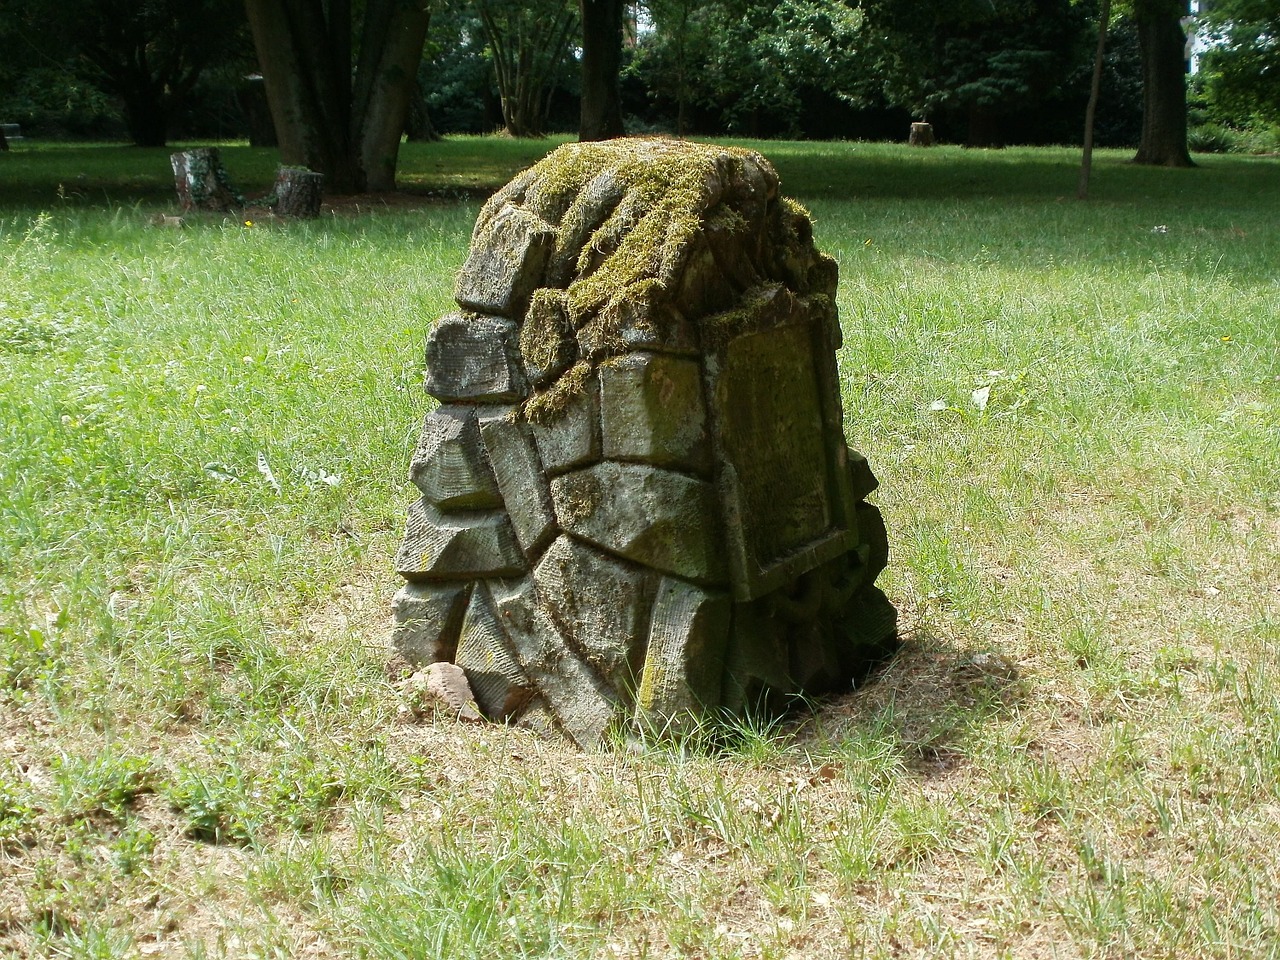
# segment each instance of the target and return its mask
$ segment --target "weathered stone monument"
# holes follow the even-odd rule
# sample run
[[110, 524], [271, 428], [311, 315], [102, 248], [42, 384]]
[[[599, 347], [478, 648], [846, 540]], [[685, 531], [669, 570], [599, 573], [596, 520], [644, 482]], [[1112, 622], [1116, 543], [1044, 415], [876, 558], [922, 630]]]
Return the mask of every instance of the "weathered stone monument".
[[410, 472], [423, 497], [411, 507], [396, 568], [408, 582], [395, 597], [394, 647], [415, 667], [448, 660], [463, 668], [485, 716], [561, 731], [586, 748], [612, 733], [680, 732], [707, 714], [846, 688], [860, 664], [883, 654], [895, 638], [896, 611], [873, 582], [887, 561], [887, 538], [878, 510], [864, 499], [878, 484], [865, 460], [846, 446], [836, 356], [842, 338], [836, 308], [837, 265], [815, 249], [808, 213], [778, 194], [778, 176], [763, 156], [742, 150], [666, 140], [624, 140], [563, 146], [502, 189], [482, 209], [454, 294], [461, 311], [441, 318], [428, 337], [426, 389], [441, 403], [426, 419]]

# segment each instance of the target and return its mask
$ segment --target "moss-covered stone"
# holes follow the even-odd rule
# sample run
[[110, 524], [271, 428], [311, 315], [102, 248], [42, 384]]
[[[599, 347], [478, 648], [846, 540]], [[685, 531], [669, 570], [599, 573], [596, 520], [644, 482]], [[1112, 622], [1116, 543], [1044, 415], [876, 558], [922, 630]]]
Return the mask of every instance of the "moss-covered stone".
[[[501, 503], [474, 495], [473, 484], [428, 484], [424, 491], [456, 487], [472, 499], [428, 499], [412, 507], [399, 572], [424, 586], [412, 597], [425, 614], [398, 628], [395, 642], [408, 648], [455, 649], [486, 714], [596, 746], [618, 722], [641, 734], [691, 730], [704, 708], [732, 711], [843, 688], [870, 656], [883, 653], [896, 630], [893, 606], [873, 586], [887, 558], [887, 538], [878, 512], [863, 501], [876, 483], [865, 461], [847, 449], [836, 355], [841, 335], [835, 303], [838, 269], [813, 244], [813, 223], [804, 207], [780, 195], [774, 169], [758, 153], [671, 140], [567, 145], [515, 179], [483, 207], [458, 295], [473, 311], [445, 319], [431, 339], [429, 389], [461, 410], [458, 421], [476, 425]], [[435, 452], [454, 436], [425, 438], [416, 480], [453, 463]], [[457, 585], [471, 583], [470, 606], [460, 627]]]
[[[518, 204], [540, 222], [555, 225], [556, 237], [541, 290], [535, 292], [528, 322], [534, 327], [520, 337], [526, 364], [538, 385], [529, 401], [531, 419], [548, 421], [563, 412], [567, 393], [587, 382], [583, 370], [565, 365], [564, 337], [555, 304], [577, 335], [580, 354], [591, 369], [605, 358], [626, 352], [638, 337], [656, 342], [679, 342], [687, 331], [661, 329], [667, 321], [683, 321], [681, 313], [670, 310], [699, 237], [708, 222], [737, 228], [749, 223], [763, 233], [766, 201], [777, 192], [777, 175], [767, 160], [752, 151], [671, 140], [571, 144], [560, 148], [491, 200], [482, 212], [475, 234], [478, 242], [513, 216], [508, 209]], [[645, 304], [640, 316], [623, 304]]]

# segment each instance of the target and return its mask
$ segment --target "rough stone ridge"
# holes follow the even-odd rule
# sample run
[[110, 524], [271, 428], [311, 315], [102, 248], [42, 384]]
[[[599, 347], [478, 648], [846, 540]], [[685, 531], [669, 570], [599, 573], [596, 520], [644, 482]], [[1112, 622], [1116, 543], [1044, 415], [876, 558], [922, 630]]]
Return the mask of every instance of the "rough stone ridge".
[[482, 208], [454, 293], [460, 309], [433, 327], [427, 344], [427, 391], [445, 405], [428, 416], [410, 473], [424, 497], [413, 505], [396, 567], [410, 583], [396, 596], [394, 645], [414, 667], [449, 661], [462, 668], [486, 717], [559, 732], [586, 749], [615, 736], [684, 735], [709, 717], [846, 688], [860, 669], [892, 648], [897, 611], [873, 582], [888, 560], [887, 534], [878, 510], [865, 500], [878, 484], [866, 460], [847, 446], [836, 355], [842, 340], [836, 305], [837, 264], [816, 249], [808, 213], [782, 195], [774, 168], [756, 152], [672, 140], [623, 140], [564, 146], [504, 187]]

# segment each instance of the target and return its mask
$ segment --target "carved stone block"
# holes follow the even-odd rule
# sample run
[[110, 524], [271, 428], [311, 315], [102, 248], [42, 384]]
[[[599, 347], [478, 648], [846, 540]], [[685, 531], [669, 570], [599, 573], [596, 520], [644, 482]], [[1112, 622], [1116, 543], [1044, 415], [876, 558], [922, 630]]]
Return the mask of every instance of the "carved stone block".
[[517, 338], [519, 330], [513, 321], [491, 316], [465, 316], [456, 314], [443, 317], [432, 330], [427, 347], [427, 392], [444, 402], [509, 403], [523, 398], [527, 391], [527, 382], [521, 362]]
[[519, 319], [533, 292], [540, 284], [544, 267], [557, 237], [553, 228], [530, 211], [514, 205], [506, 205], [476, 232], [468, 257], [457, 279], [455, 297], [460, 306], [478, 312]]
[[427, 389], [445, 405], [428, 419], [410, 471], [424, 498], [412, 506], [396, 568], [412, 583], [398, 596], [394, 643], [412, 660], [452, 659], [463, 668], [483, 714], [596, 748], [616, 734], [681, 735], [696, 730], [707, 715], [782, 707], [794, 697], [848, 689], [854, 675], [893, 647], [897, 612], [873, 583], [888, 559], [888, 540], [879, 511], [865, 500], [877, 485], [867, 461], [846, 446], [838, 365], [837, 265], [816, 249], [808, 213], [780, 195], [777, 174], [763, 157], [749, 151], [677, 141], [619, 140], [565, 145], [499, 191], [482, 209], [455, 293], [464, 312], [442, 318], [429, 337]]
[[710, 469], [711, 461], [700, 366], [695, 360], [662, 354], [632, 353], [603, 363], [600, 367], [602, 453], [605, 459], [638, 461], [673, 469], [704, 473]]
[[729, 580], [715, 488], [709, 483], [647, 465], [606, 462], [553, 479], [551, 486], [556, 513], [564, 530], [623, 558], [700, 583], [721, 584]]
[[396, 559], [396, 571], [410, 581], [432, 581], [442, 579], [476, 578], [517, 575], [527, 566], [508, 516], [502, 511], [443, 514], [423, 498], [410, 508], [405, 538]]
[[429, 502], [442, 511], [493, 509], [503, 504], [497, 483], [487, 461], [474, 408], [445, 406], [435, 410], [426, 417], [418, 445], [410, 465], [410, 478]]
[[507, 412], [484, 417], [480, 429], [481, 435], [518, 542], [525, 554], [532, 556], [541, 551], [555, 535], [556, 529], [548, 481], [543, 472], [529, 425], [517, 422]]

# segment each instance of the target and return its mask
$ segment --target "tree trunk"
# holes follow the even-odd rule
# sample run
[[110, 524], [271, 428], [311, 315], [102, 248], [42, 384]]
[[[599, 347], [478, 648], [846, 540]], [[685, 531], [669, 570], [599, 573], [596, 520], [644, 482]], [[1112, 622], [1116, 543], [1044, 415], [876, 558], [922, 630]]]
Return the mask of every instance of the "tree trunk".
[[171, 164], [175, 178], [175, 187], [181, 209], [185, 212], [193, 209], [206, 211], [225, 212], [244, 205], [245, 201], [234, 189], [221, 162], [219, 150], [215, 148], [199, 148], [188, 151], [171, 154]]
[[1135, 6], [1143, 73], [1143, 119], [1140, 145], [1133, 161], [1140, 164], [1185, 167], [1194, 166], [1187, 146], [1187, 125], [1185, 35], [1179, 19], [1187, 13], [1187, 3], [1174, 0], [1144, 0]]
[[352, 149], [349, 117], [350, 99], [342, 94], [349, 89], [350, 64], [336, 64], [332, 58], [334, 48], [328, 36], [331, 30], [350, 30], [350, 24], [330, 24], [319, 0], [246, 0], [246, 10], [266, 87], [267, 96], [279, 144], [281, 160], [285, 165], [306, 167], [324, 173], [329, 186], [338, 193], [362, 192], [366, 180]]
[[412, 95], [417, 87], [417, 73], [429, 26], [430, 10], [425, 0], [370, 5], [366, 11], [352, 110], [357, 126], [355, 136], [358, 145], [360, 165], [366, 176], [368, 190], [394, 191], [400, 141], [407, 123]]
[[582, 83], [580, 133], [580, 141], [603, 140], [623, 136], [625, 132], [622, 119], [619, 86], [622, 52], [623, 0], [580, 0], [583, 39], [581, 69]]
[[688, 133], [688, 102], [690, 94], [688, 79], [688, 62], [687, 43], [688, 21], [691, 10], [692, 2], [681, 3], [679, 14], [679, 22], [676, 33], [677, 95], [677, 108], [676, 131], [678, 136], [683, 137]]
[[431, 120], [427, 102], [420, 82], [415, 82], [410, 96], [409, 113], [406, 123], [406, 137], [411, 142], [433, 142], [441, 139]]
[[412, 88], [426, 37], [428, 14], [426, 0], [369, 0], [361, 5], [364, 12], [358, 63], [352, 64], [350, 0], [244, 0], [284, 165], [305, 167], [324, 174], [326, 186], [336, 193], [394, 189], [394, 176]]
[[301, 168], [281, 166], [278, 170], [273, 195], [272, 209], [277, 215], [298, 218], [312, 219], [318, 217], [320, 212], [324, 178], [323, 174]]
[[1081, 169], [1078, 183], [1077, 198], [1082, 200], [1087, 198], [1091, 171], [1096, 109], [1100, 94], [1101, 83], [1110, 13], [1111, 0], [1103, 0], [1099, 16], [1098, 39], [1091, 82], [1091, 89], [1086, 111]]

